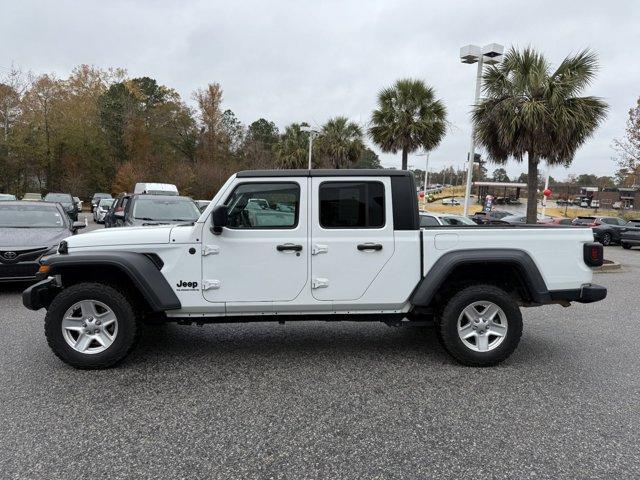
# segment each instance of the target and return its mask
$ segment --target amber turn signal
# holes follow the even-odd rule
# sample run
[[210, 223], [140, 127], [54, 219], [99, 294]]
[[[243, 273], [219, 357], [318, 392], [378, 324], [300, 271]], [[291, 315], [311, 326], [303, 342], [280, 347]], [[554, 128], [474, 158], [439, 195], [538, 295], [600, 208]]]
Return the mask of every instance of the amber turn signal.
[[50, 270], [50, 266], [48, 265], [40, 265], [38, 272], [38, 273], [45, 274], [49, 272]]

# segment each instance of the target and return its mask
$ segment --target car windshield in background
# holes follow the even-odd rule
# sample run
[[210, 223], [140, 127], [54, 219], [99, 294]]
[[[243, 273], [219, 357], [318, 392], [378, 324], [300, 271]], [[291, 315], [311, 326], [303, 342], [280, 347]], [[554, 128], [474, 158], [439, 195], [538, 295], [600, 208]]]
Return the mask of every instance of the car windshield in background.
[[108, 209], [115, 201], [115, 199], [111, 198], [102, 198], [99, 203], [99, 206], [105, 209]]
[[172, 198], [149, 195], [150, 196], [139, 196], [134, 203], [133, 212], [133, 217], [136, 219], [160, 221], [196, 221], [200, 215], [200, 211], [192, 200], [184, 198]]
[[38, 204], [34, 205], [13, 205], [9, 203], [0, 205], [0, 228], [65, 228], [65, 221], [59, 210], [55, 206]]
[[73, 203], [73, 199], [70, 195], [64, 194], [50, 193], [45, 196], [44, 200], [48, 202], [54, 202], [70, 204]]
[[444, 225], [477, 225], [474, 221], [467, 217], [461, 216], [442, 216], [441, 219]]

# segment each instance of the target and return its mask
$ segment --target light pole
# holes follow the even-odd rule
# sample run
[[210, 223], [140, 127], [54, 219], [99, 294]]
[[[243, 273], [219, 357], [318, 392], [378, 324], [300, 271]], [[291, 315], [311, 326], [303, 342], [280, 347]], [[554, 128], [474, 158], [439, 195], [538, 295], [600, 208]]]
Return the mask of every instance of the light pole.
[[[470, 64], [477, 63], [477, 68], [474, 105], [477, 105], [480, 96], [483, 68], [484, 64], [495, 64], [500, 62], [504, 49], [502, 45], [493, 43], [482, 47], [474, 45], [466, 45], [460, 49], [460, 58], [462, 63]], [[475, 156], [475, 129], [472, 124], [472, 129], [470, 143], [466, 184], [464, 210], [464, 215], [468, 215], [470, 200], [472, 179]]]
[[425, 175], [424, 177], [423, 190], [426, 196], [427, 185], [428, 186], [429, 185], [428, 181], [429, 171], [429, 162], [430, 152], [428, 151], [422, 154], [418, 154], [417, 156], [425, 156], [426, 158]]
[[426, 152], [422, 154], [418, 154], [417, 156], [426, 156], [426, 160], [425, 173], [423, 179], [423, 201], [426, 208], [427, 198], [427, 189], [429, 182], [428, 184], [429, 166], [429, 159], [430, 153], [431, 152], [427, 151]]
[[301, 131], [310, 133], [309, 134], [309, 144], [308, 165], [308, 169], [311, 170], [312, 168], [312, 149], [313, 139], [319, 135], [319, 132], [308, 126], [301, 126], [300, 129]]

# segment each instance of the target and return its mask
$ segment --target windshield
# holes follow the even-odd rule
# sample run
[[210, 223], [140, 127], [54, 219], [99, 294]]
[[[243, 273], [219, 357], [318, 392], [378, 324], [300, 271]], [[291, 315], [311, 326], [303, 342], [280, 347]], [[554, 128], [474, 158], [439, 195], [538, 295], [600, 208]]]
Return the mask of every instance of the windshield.
[[66, 194], [58, 193], [50, 193], [45, 196], [44, 200], [50, 202], [69, 203], [73, 203], [73, 201], [70, 195]]
[[104, 208], [107, 209], [115, 202], [115, 199], [109, 198], [104, 198], [99, 201], [99, 206]]
[[59, 210], [55, 206], [38, 204], [32, 205], [22, 205], [2, 204], [0, 207], [0, 228], [63, 228], [66, 226], [65, 221]]
[[441, 221], [446, 225], [477, 225], [474, 221], [466, 217], [462, 216], [442, 216]]
[[200, 211], [192, 200], [186, 198], [151, 196], [138, 196], [133, 207], [133, 217], [137, 219], [159, 221], [196, 221], [200, 215]]

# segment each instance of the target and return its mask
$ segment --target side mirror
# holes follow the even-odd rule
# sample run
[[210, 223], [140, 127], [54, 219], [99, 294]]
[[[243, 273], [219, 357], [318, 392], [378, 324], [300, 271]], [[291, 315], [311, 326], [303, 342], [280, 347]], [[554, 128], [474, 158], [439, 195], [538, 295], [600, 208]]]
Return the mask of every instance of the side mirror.
[[211, 230], [213, 234], [218, 235], [222, 234], [223, 227], [227, 226], [228, 222], [228, 207], [225, 205], [217, 205], [213, 210], [211, 216], [212, 225]]
[[85, 228], [86, 226], [84, 222], [77, 221], [72, 223], [72, 231], [75, 233], [77, 230]]

